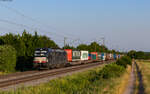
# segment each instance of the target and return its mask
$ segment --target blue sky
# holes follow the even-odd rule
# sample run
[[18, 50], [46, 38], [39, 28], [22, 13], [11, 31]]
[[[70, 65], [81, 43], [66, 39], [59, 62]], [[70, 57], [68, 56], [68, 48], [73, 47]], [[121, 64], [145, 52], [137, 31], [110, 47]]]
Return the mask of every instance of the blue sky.
[[[0, 1], [0, 33], [2, 35], [9, 32], [15, 33], [21, 33], [25, 28], [28, 32], [33, 33], [36, 29], [39, 34], [46, 35], [50, 37], [54, 40], [61, 46], [63, 45], [63, 36], [68, 37], [67, 43], [69, 43], [73, 40], [80, 39], [82, 41], [75, 41], [74, 44], [83, 43], [88, 43], [94, 40], [99, 40], [101, 44], [100, 37], [105, 37], [107, 46], [112, 49], [122, 50], [125, 51], [133, 49], [136, 50], [150, 51], [150, 44], [146, 41], [150, 40], [150, 1], [148, 0], [12, 0], [11, 2], [7, 1]], [[22, 27], [19, 25], [11, 24], [1, 21], [1, 20], [5, 20], [19, 24], [27, 25], [26, 27]]]

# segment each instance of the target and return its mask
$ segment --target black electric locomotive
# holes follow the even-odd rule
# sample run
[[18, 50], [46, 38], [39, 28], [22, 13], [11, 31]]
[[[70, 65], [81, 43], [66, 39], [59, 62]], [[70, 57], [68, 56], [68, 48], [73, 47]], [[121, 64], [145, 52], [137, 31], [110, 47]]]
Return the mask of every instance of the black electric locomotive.
[[63, 50], [58, 49], [44, 48], [38, 48], [35, 50], [33, 64], [34, 62], [34, 68], [45, 69], [45, 68], [50, 69], [52, 68], [63, 67], [68, 64], [67, 57], [67, 53]]

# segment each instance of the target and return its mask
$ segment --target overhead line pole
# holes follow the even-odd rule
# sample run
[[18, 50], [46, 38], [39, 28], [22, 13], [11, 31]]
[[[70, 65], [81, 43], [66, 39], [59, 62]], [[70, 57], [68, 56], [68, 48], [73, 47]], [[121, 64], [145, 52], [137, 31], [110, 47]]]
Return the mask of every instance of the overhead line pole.
[[66, 41], [67, 37], [64, 37], [64, 48], [66, 45]]

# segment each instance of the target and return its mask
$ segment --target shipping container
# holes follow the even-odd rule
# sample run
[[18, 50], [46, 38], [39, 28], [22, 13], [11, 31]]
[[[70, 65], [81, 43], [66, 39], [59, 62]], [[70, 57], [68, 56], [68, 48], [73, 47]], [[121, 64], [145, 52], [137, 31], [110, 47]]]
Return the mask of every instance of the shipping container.
[[88, 60], [91, 60], [91, 54], [89, 52], [88, 56]]
[[67, 53], [67, 59], [70, 63], [72, 60], [72, 49], [65, 49], [65, 50]]
[[101, 60], [101, 53], [98, 53], [98, 60]]
[[115, 54], [113, 54], [113, 58], [116, 60], [117, 59], [117, 55]]
[[81, 55], [80, 51], [77, 51], [73, 50], [72, 53], [72, 61], [80, 61], [81, 59], [80, 60]]
[[106, 53], [101, 53], [101, 58], [104, 62], [106, 59]]
[[96, 52], [91, 52], [91, 59], [93, 60], [97, 60], [98, 58], [98, 53]]
[[112, 60], [113, 57], [111, 53], [106, 53], [106, 60]]
[[106, 60], [110, 60], [110, 56], [109, 53], [106, 53]]
[[110, 53], [110, 59], [113, 60], [113, 55], [114, 54]]
[[81, 51], [81, 58], [80, 56], [81, 60], [88, 60], [88, 56], [89, 52], [87, 51]]

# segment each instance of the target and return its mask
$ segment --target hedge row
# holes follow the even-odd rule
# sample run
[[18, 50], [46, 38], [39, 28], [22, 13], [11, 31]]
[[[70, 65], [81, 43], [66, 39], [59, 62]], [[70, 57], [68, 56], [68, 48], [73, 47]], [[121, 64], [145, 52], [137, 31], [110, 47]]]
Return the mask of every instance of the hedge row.
[[15, 71], [16, 63], [16, 51], [12, 46], [6, 45], [2, 45], [4, 46], [0, 46], [0, 71], [7, 72], [11, 72]]
[[132, 61], [130, 57], [126, 56], [125, 56], [121, 58], [116, 61], [116, 63], [111, 64], [107, 65], [103, 68], [104, 69], [99, 72], [102, 78], [106, 79], [115, 77], [119, 77], [125, 70], [125, 67], [126, 69], [127, 65], [131, 65]]

